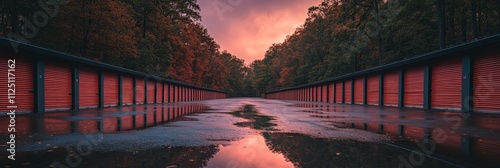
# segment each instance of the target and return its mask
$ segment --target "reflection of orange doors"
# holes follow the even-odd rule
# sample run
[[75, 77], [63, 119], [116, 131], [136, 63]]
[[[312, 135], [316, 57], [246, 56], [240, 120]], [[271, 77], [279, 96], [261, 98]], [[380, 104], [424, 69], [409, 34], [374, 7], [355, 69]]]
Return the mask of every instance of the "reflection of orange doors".
[[473, 71], [473, 96], [473, 102], [474, 109], [481, 110], [486, 110], [500, 112], [499, 99], [500, 101], [500, 57], [499, 52], [493, 53], [494, 52], [484, 54], [477, 58], [474, 58]]
[[66, 65], [61, 63], [47, 62], [45, 66], [45, 109], [70, 109], [72, 105], [72, 92], [71, 94], [72, 88], [72, 72], [70, 67]]
[[94, 70], [87, 68], [81, 68], [79, 71], [79, 104], [80, 108], [97, 107], [99, 104], [99, 81], [98, 72]]
[[118, 75], [114, 73], [105, 73], [104, 76], [104, 105], [107, 106], [117, 106], [118, 104], [118, 94], [119, 90], [118, 86], [119, 84], [118, 79]]
[[424, 82], [424, 68], [422, 67], [411, 67], [413, 68], [406, 69], [404, 73], [404, 106], [411, 107], [422, 107], [423, 105]]
[[363, 95], [364, 89], [363, 91], [364, 78], [357, 78], [356, 80], [355, 78], [354, 89], [354, 98], [355, 104], [363, 104]]
[[431, 71], [431, 105], [432, 107], [443, 108], [461, 108], [461, 99], [462, 67], [462, 59], [449, 59], [451, 60], [442, 61], [439, 63], [432, 66]]
[[129, 76], [123, 76], [122, 81], [122, 102], [124, 105], [128, 105], [133, 104], [133, 90], [134, 92], [133, 85], [133, 78]]
[[367, 78], [367, 104], [372, 105], [379, 105], [379, 76], [377, 75], [372, 75]]
[[33, 111], [34, 106], [33, 83], [33, 62], [26, 59], [17, 58], [13, 56], [9, 55], [9, 56], [2, 55], [0, 58], [1, 65], [0, 68], [0, 72], [5, 73], [0, 79], [0, 85], [6, 89], [0, 92], [0, 112], [9, 112], [10, 108], [9, 110], [6, 106], [10, 106], [8, 99], [7, 85], [9, 85], [7, 76], [9, 63], [7, 57], [15, 59], [15, 62], [10, 62], [10, 65], [15, 65], [14, 72], [12, 72], [15, 76], [15, 105], [17, 106], [16, 111]]
[[383, 105], [386, 106], [397, 106], [398, 104], [398, 98], [399, 82], [399, 71], [392, 71], [384, 74], [383, 79], [384, 83], [383, 84]]

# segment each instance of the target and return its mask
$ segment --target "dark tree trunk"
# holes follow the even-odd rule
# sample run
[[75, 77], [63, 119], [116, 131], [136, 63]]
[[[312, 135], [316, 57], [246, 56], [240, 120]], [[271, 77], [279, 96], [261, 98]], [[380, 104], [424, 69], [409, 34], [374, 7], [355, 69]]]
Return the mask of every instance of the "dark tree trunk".
[[379, 13], [378, 4], [378, 0], [375, 0], [373, 1], [376, 15], [377, 27], [378, 49], [378, 53], [379, 65], [382, 65], [382, 46], [381, 41], [382, 43], [381, 34], [381, 26]]
[[143, 18], [143, 38], [146, 38], [147, 24], [147, 18], [146, 9], [144, 9]]
[[16, 33], [18, 33], [19, 32], [18, 23], [17, 24], [18, 20], [18, 15], [17, 4], [17, 0], [11, 0], [11, 9], [10, 18], [11, 22], [10, 24], [11, 28], [11, 32]]
[[470, 1], [471, 5], [471, 22], [472, 38], [475, 39], [476, 39], [478, 34], [477, 29], [477, 13], [476, 8], [477, 8], [475, 0], [472, 0]]
[[446, 48], [446, 33], [445, 14], [445, 0], [436, 0], [437, 2], [438, 21], [439, 37], [439, 43], [440, 49], [442, 49]]

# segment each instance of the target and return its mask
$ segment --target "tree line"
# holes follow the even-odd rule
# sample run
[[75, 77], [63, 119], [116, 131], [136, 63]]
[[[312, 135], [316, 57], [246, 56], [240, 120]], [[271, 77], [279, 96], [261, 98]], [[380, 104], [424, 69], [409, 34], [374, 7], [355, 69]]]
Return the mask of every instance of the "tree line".
[[206, 87], [225, 90], [233, 97], [242, 96], [258, 96], [261, 92], [299, 85], [365, 69], [412, 57], [432, 51], [445, 48], [500, 33], [500, 1], [494, 0], [423, 0], [415, 1], [393, 0], [324, 0], [318, 5], [309, 8], [307, 20], [281, 43], [273, 44], [266, 52], [262, 60], [256, 60], [246, 67], [243, 60], [226, 51], [220, 51], [220, 47], [201, 24], [200, 8], [196, 0], [44, 0], [37, 1], [24, 0], [0, 0], [0, 35], [11, 38], [20, 37], [30, 43], [94, 60], [112, 64]]
[[500, 1], [494, 0], [421, 0], [415, 1], [393, 0], [324, 0], [321, 4], [309, 8], [308, 17], [303, 25], [299, 27], [281, 43], [271, 45], [265, 54], [264, 59], [255, 61], [250, 64], [251, 75], [249, 79], [257, 92], [263, 92], [292, 86], [296, 86], [345, 74], [409, 58], [433, 51], [472, 41], [500, 33]]
[[219, 46], [201, 24], [200, 8], [196, 0], [54, 0], [42, 0], [38, 1], [26, 0], [2, 0], [0, 4], [0, 35], [10, 37], [23, 37], [29, 43], [91, 59], [153, 74], [201, 86], [229, 91], [230, 96], [242, 96], [243, 83], [247, 69], [242, 60], [225, 51], [221, 52]]

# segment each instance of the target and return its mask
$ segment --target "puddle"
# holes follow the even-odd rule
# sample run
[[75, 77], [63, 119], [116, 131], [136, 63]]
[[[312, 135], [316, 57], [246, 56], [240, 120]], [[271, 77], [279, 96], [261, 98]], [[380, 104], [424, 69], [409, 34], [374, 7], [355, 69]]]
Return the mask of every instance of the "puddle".
[[263, 115], [258, 112], [253, 105], [246, 105], [242, 107], [242, 110], [232, 112], [231, 114], [236, 117], [244, 118], [250, 121], [246, 122], [238, 122], [234, 124], [234, 125], [242, 127], [250, 127], [254, 129], [263, 130], [274, 130], [273, 126], [277, 125], [273, 123], [270, 121], [275, 120], [274, 117], [268, 116]]

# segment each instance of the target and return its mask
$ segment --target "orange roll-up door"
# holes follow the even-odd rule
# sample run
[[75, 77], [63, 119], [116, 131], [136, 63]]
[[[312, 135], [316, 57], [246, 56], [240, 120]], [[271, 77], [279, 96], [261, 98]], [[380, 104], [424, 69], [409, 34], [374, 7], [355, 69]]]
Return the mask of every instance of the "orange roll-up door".
[[379, 76], [377, 75], [372, 75], [367, 78], [367, 104], [372, 105], [379, 105]]
[[500, 57], [499, 52], [491, 52], [480, 55], [480, 57], [474, 58], [473, 69], [473, 89], [473, 103], [474, 109], [480, 110], [484, 110], [500, 112], [500, 104], [499, 106], [500, 98]]
[[145, 92], [144, 79], [140, 78], [136, 78], [136, 103], [139, 104], [144, 104], [145, 102]]
[[[32, 92], [34, 88], [33, 83], [33, 62], [27, 59], [10, 56], [15, 54], [13, 54], [9, 54], [5, 53], [0, 54], [0, 58], [1, 64], [0, 71], [5, 74], [0, 78], [0, 85], [5, 89], [0, 92], [0, 112], [8, 112], [11, 110], [6, 107], [13, 105], [17, 106], [16, 112], [23, 111], [33, 111], [34, 107], [34, 96]], [[15, 98], [14, 104], [10, 104], [8, 98], [8, 74], [7, 76], [9, 63], [8, 62], [9, 59], [15, 59], [15, 62], [11, 62], [11, 66], [13, 64], [15, 65], [13, 75], [15, 75], [15, 81], [10, 83], [15, 83]], [[11, 79], [14, 76], [10, 75]]]
[[157, 92], [156, 96], [157, 94], [156, 101], [158, 103], [164, 103], [162, 102], [163, 88], [163, 84], [161, 82], [157, 82]]
[[335, 88], [336, 86], [336, 91], [335, 89], [336, 95], [335, 95], [336, 97], [336, 102], [334, 103], [342, 103], [342, 92], [343, 88], [342, 87], [342, 83], [337, 82]]
[[386, 106], [396, 106], [398, 105], [398, 101], [399, 79], [399, 71], [392, 71], [384, 74], [383, 81], [384, 82], [383, 87], [384, 88], [383, 95], [383, 105]]
[[422, 107], [423, 105], [424, 83], [424, 68], [422, 67], [411, 67], [413, 68], [406, 69], [404, 73], [404, 106], [409, 107]]
[[118, 75], [114, 73], [105, 73], [104, 76], [104, 105], [107, 106], [117, 106], [118, 104], [118, 95], [119, 89], [118, 85], [119, 85], [118, 79]]
[[124, 105], [128, 105], [133, 104], [133, 78], [129, 76], [123, 76], [122, 81], [122, 102]]
[[47, 62], [45, 66], [45, 109], [49, 110], [54, 109], [70, 109], [72, 105], [72, 98], [71, 94], [72, 88], [72, 71], [70, 67], [62, 63]]
[[461, 95], [462, 71], [462, 59], [449, 59], [451, 60], [442, 61], [432, 66], [431, 71], [431, 106], [435, 108], [461, 108]]
[[99, 80], [98, 71], [88, 68], [83, 68], [79, 69], [79, 104], [80, 108], [98, 107], [99, 103]]
[[155, 101], [155, 82], [150, 80], [148, 80], [148, 88], [147, 86], [148, 92], [147, 90], [148, 96], [147, 94], [148, 98], [148, 103], [154, 103]]
[[355, 104], [363, 104], [363, 83], [364, 79], [362, 78], [357, 78], [356, 80], [355, 78], [354, 89], [354, 100]]
[[344, 88], [345, 86], [344, 90], [345, 98], [345, 104], [351, 104], [351, 80], [346, 80], [345, 83]]

